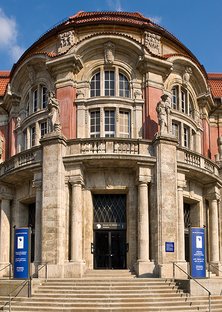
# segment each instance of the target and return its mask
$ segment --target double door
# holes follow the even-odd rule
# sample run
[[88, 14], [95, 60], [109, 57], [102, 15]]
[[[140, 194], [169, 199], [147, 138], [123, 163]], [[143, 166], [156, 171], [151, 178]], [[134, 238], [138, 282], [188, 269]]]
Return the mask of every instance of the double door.
[[94, 231], [94, 269], [126, 269], [126, 231], [112, 230], [104, 231], [106, 230], [101, 230], [97, 231]]

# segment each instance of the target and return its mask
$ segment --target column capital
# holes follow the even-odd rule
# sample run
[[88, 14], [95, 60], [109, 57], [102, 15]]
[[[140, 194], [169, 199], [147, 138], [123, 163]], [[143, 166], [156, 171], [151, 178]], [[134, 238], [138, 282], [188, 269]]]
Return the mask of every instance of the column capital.
[[37, 188], [41, 188], [42, 184], [42, 179], [38, 179], [40, 180], [35, 180], [31, 181], [33, 182], [33, 187]]
[[178, 190], [184, 191], [183, 190], [187, 185], [187, 181], [185, 180], [177, 180], [177, 186]]
[[80, 174], [78, 175], [77, 175], [69, 177], [69, 183], [73, 186], [78, 184], [82, 186], [84, 186], [84, 180], [82, 175]]
[[207, 187], [205, 194], [204, 194], [206, 199], [210, 201], [213, 200], [220, 200], [220, 194], [219, 190], [217, 186], [212, 186], [208, 188]]
[[7, 187], [9, 186], [4, 185], [0, 185], [0, 200], [12, 200], [13, 198], [13, 196], [11, 188]]

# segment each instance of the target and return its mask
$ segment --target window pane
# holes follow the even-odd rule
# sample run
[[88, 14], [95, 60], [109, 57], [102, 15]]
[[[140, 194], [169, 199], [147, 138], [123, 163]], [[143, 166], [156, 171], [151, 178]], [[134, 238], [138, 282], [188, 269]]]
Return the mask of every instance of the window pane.
[[115, 75], [114, 71], [105, 71], [105, 96], [111, 96], [115, 95]]

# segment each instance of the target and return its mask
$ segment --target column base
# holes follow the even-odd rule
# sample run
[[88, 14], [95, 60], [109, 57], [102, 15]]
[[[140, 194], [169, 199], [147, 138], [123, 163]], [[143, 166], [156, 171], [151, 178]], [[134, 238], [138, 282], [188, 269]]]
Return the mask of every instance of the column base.
[[65, 278], [76, 277], [82, 277], [84, 274], [86, 269], [85, 262], [86, 261], [70, 261], [69, 263], [65, 263], [64, 266], [64, 276]]
[[[164, 264], [160, 264], [159, 267], [159, 277], [162, 278], [173, 278], [173, 263], [166, 263]], [[188, 269], [188, 263], [185, 261], [174, 261], [174, 263], [178, 266], [184, 271], [189, 274]], [[175, 266], [175, 278], [187, 278], [187, 275], [181, 271], [178, 267]]]
[[[11, 263], [7, 262], [1, 262], [0, 265], [0, 270], [1, 270], [3, 271], [0, 271], [0, 277], [11, 277], [13, 276], [13, 272], [11, 264], [9, 267], [9, 264]], [[1, 269], [5, 269], [3, 270]]]
[[137, 260], [134, 265], [134, 269], [136, 273], [137, 277], [142, 278], [152, 278], [157, 277], [156, 266], [154, 262], [150, 262], [149, 260]]

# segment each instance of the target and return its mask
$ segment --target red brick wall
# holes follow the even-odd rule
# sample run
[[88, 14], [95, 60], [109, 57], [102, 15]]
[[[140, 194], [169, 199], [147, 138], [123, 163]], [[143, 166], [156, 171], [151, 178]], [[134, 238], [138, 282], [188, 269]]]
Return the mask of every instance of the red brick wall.
[[162, 90], [156, 88], [150, 87], [146, 87], [143, 93], [145, 101], [143, 118], [144, 118], [143, 122], [144, 126], [144, 139], [153, 139], [154, 135], [159, 131], [158, 120], [156, 109], [157, 105], [157, 103], [161, 100]]
[[203, 129], [202, 138], [202, 154], [205, 156], [210, 157], [210, 153], [209, 138], [209, 126], [206, 120], [207, 119], [202, 119], [202, 125]]
[[74, 103], [74, 100], [76, 96], [76, 89], [71, 86], [61, 88], [57, 89], [57, 98], [60, 102], [60, 118], [59, 118], [62, 128], [62, 132], [66, 137], [67, 139], [71, 139], [76, 138], [76, 107]]

